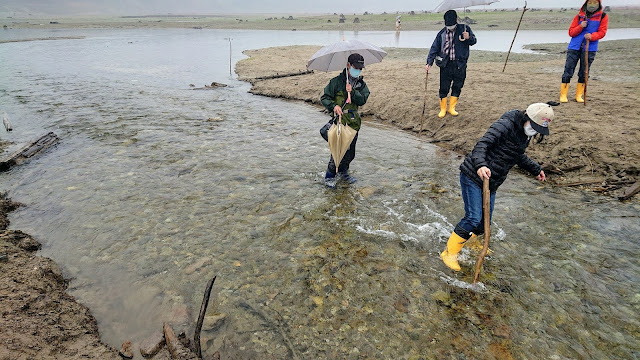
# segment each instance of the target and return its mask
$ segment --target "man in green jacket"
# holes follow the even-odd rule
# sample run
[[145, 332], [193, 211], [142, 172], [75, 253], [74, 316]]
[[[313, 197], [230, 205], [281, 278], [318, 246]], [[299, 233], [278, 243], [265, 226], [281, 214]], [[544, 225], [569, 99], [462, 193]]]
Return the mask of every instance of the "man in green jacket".
[[[358, 134], [361, 124], [361, 118], [358, 112], [358, 107], [365, 104], [370, 94], [369, 90], [360, 73], [364, 66], [364, 58], [358, 53], [349, 55], [346, 68], [341, 74], [330, 80], [329, 84], [325, 88], [320, 100], [326, 109], [335, 117], [342, 116], [342, 121], [357, 131], [356, 135], [353, 140], [349, 148], [338, 166], [337, 173], [344, 180], [349, 183], [353, 183], [357, 180], [348, 173], [350, 164], [355, 156], [355, 151]], [[325, 183], [328, 187], [335, 188], [336, 176], [336, 166], [333, 157], [331, 157], [328, 166], [325, 177]], [[351, 101], [347, 103], [350, 94]]]

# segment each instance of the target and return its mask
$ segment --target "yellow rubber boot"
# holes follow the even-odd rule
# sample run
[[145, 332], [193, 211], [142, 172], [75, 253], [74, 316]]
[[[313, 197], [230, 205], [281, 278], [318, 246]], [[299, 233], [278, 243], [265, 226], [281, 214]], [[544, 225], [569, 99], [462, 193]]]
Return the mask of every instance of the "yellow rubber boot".
[[560, 100], [558, 100], [562, 103], [567, 103], [568, 101], [567, 96], [569, 88], [569, 83], [562, 83], [561, 86]]
[[443, 118], [446, 114], [447, 106], [447, 99], [446, 97], [440, 99], [440, 111], [438, 115], [439, 118]]
[[460, 113], [456, 112], [455, 107], [458, 101], [458, 97], [451, 96], [450, 100], [449, 109], [448, 111], [451, 115], [456, 116]]
[[460, 271], [460, 266], [457, 260], [457, 255], [463, 247], [466, 240], [461, 237], [454, 232], [453, 231], [447, 243], [447, 248], [440, 254], [441, 258], [446, 266], [456, 271]]
[[[472, 249], [477, 252], [481, 252], [484, 246], [484, 239], [472, 232], [472, 236], [467, 240], [466, 244], [468, 244], [468, 248]], [[494, 252], [490, 249], [489, 248], [487, 254], [491, 254]]]
[[583, 103], [584, 101], [583, 97], [584, 93], [584, 89], [585, 85], [584, 83], [579, 83], [577, 84], [576, 95], [576, 101], [580, 103]]

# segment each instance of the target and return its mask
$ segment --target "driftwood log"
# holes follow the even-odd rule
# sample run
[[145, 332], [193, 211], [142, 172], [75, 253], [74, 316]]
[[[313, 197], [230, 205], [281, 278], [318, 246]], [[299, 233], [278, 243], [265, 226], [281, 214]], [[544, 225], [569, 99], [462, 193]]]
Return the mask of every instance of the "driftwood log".
[[192, 90], [210, 90], [222, 87], [227, 87], [228, 85], [222, 83], [212, 82], [211, 85], [204, 85], [204, 87], [202, 87], [196, 88], [195, 85], [191, 84], [190, 83], [190, 87], [192, 87]]
[[638, 181], [631, 186], [624, 190], [622, 194], [618, 196], [619, 201], [620, 200], [626, 200], [630, 198], [639, 192], [640, 192], [640, 181]]
[[180, 341], [173, 330], [170, 325], [165, 322], [163, 325], [164, 335], [167, 348], [173, 359], [188, 360], [192, 360], [198, 359], [198, 356], [184, 346]]
[[269, 76], [259, 77], [254, 78], [253, 80], [263, 80], [274, 79], [279, 78], [296, 76], [308, 74], [312, 74], [314, 70], [308, 70], [306, 71], [302, 71], [294, 73], [278, 74]]
[[59, 140], [58, 136], [51, 132], [45, 135], [44, 135], [24, 146], [4, 160], [0, 161], [0, 171], [8, 171], [13, 165], [18, 165], [27, 159], [57, 143]]

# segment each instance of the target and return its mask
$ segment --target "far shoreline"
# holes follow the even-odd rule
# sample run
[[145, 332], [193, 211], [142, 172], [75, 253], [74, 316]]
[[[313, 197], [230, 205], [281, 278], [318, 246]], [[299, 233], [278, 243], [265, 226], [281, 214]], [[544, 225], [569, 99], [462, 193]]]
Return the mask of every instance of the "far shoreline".
[[[370, 31], [396, 31], [395, 20], [397, 14], [401, 16], [401, 31], [426, 30], [440, 30], [443, 25], [442, 14], [420, 10], [405, 12], [346, 14], [337, 13], [315, 14], [232, 14], [185, 15], [177, 14], [155, 15], [89, 16], [75, 16], [55, 15], [26, 17], [6, 16], [0, 18], [0, 24], [5, 30], [27, 28], [53, 29], [140, 28], [174, 28], [269, 30]], [[465, 11], [458, 9], [459, 20], [481, 30], [515, 30], [521, 17], [520, 30], [566, 30], [573, 18], [578, 13], [578, 8], [529, 8], [522, 17], [522, 8], [498, 9], [485, 10], [480, 7], [474, 7]], [[611, 7], [608, 11], [610, 17], [609, 28], [640, 28], [640, 7]]]

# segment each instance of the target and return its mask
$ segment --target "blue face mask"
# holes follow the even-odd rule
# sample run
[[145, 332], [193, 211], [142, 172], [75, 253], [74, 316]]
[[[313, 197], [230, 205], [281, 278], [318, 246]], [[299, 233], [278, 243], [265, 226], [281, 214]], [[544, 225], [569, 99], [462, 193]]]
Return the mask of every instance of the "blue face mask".
[[349, 70], [350, 75], [355, 78], [359, 77], [361, 73], [361, 71], [360, 69], [356, 69], [352, 67], [350, 67]]

